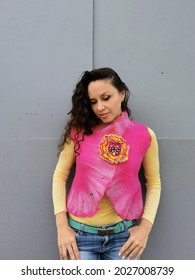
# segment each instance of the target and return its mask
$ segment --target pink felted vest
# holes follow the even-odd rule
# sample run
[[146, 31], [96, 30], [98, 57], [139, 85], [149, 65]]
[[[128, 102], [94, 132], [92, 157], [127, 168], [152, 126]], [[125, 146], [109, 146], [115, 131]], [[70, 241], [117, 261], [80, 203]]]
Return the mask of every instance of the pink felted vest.
[[[81, 217], [94, 215], [98, 209], [98, 205], [105, 192], [111, 201], [116, 212], [124, 219], [132, 220], [141, 218], [143, 210], [143, 205], [141, 187], [138, 175], [143, 158], [150, 145], [151, 139], [148, 129], [145, 125], [130, 121], [126, 112], [124, 112], [110, 124], [103, 124], [95, 128], [92, 135], [84, 135], [84, 141], [80, 142], [79, 154], [76, 158], [76, 172], [67, 200], [67, 210], [74, 215]], [[74, 142], [74, 130], [71, 136]]]

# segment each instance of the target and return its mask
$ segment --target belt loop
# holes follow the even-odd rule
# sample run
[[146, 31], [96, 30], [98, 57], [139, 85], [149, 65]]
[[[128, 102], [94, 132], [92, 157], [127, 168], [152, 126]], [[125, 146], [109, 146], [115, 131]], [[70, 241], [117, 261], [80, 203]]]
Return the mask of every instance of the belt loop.
[[80, 223], [80, 231], [82, 231], [83, 233], [85, 225], [82, 223]]
[[127, 221], [128, 220], [124, 220], [122, 221], [125, 228], [124, 227], [124, 231], [127, 231], [128, 228], [126, 223]]

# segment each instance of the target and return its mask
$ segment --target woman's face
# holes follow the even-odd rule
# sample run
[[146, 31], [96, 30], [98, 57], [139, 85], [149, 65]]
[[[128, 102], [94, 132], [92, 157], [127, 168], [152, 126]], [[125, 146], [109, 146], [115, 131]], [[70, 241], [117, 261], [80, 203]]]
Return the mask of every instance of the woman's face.
[[91, 82], [88, 86], [88, 94], [93, 112], [94, 112], [99, 119], [104, 123], [110, 123], [121, 114], [121, 104], [125, 97], [125, 91], [119, 92], [118, 89], [113, 86], [109, 80], [96, 80], [98, 81]]

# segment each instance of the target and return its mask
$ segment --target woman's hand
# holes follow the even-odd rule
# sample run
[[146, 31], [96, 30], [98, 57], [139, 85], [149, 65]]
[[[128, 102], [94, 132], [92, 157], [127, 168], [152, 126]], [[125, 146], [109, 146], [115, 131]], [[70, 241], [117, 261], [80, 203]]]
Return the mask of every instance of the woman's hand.
[[58, 245], [61, 259], [66, 260], [70, 258], [72, 260], [78, 260], [79, 258], [79, 253], [78, 248], [76, 242], [76, 234], [74, 230], [70, 227], [68, 225], [64, 225], [64, 224], [57, 227], [58, 237]]
[[139, 259], [144, 251], [146, 247], [150, 231], [151, 231], [152, 225], [148, 220], [144, 219], [143, 218], [138, 226], [131, 227], [129, 230], [130, 234], [130, 236], [129, 238], [121, 248], [119, 252], [119, 254], [123, 256], [123, 258], [129, 259], [134, 258]]

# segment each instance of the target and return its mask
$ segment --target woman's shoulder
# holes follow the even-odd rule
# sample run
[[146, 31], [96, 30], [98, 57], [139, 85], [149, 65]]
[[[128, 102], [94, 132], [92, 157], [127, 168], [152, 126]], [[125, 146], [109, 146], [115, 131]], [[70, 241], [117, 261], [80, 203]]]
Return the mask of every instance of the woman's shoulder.
[[74, 141], [77, 140], [78, 141], [82, 139], [83, 137], [83, 131], [73, 127], [72, 129], [71, 127], [70, 135], [70, 139]]
[[131, 125], [137, 127], [138, 131], [139, 129], [143, 129], [148, 132], [152, 139], [155, 138], [156, 138], [156, 134], [153, 129], [146, 124], [141, 122], [139, 122], [132, 120], [131, 123]]

